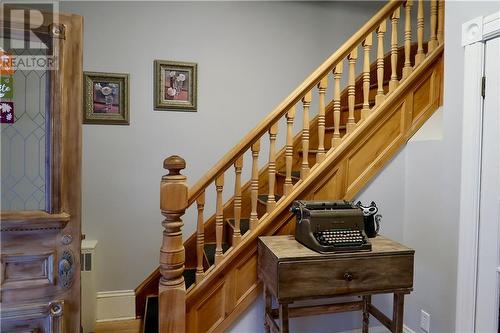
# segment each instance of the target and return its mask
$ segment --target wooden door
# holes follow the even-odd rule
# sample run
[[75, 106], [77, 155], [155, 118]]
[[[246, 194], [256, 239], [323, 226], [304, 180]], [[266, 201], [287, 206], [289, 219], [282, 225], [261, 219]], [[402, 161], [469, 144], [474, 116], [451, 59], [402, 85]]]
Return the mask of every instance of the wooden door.
[[[11, 95], [4, 96], [1, 101], [13, 108], [13, 124], [1, 123], [2, 148], [1, 153], [1, 272], [0, 291], [2, 332], [80, 332], [81, 164], [82, 74], [82, 18], [78, 16], [37, 10], [30, 8], [16, 9], [2, 6], [0, 14], [3, 42], [3, 56], [25, 60], [24, 64], [14, 62], [15, 72], [8, 73], [3, 62], [2, 78], [6, 77], [13, 81]], [[29, 65], [30, 57], [38, 63]]]

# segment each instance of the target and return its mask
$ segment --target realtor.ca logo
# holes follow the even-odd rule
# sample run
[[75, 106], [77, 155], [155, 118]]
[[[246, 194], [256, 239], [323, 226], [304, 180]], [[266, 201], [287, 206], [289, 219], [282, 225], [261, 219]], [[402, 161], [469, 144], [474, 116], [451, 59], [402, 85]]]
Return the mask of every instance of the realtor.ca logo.
[[61, 31], [58, 18], [58, 1], [43, 1], [32, 2], [14, 1], [2, 1], [0, 8], [0, 21], [2, 21], [2, 25], [0, 29], [1, 42], [0, 47], [0, 74], [10, 75], [17, 71], [28, 71], [35, 70], [39, 71], [52, 70], [57, 69], [57, 47], [54, 47], [54, 32], [57, 33]]

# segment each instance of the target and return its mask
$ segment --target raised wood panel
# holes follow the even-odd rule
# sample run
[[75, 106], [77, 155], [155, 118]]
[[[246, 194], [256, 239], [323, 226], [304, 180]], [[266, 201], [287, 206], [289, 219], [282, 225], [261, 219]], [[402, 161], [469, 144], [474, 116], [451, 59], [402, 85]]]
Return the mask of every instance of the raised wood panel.
[[2, 274], [1, 285], [3, 290], [23, 288], [34, 288], [43, 286], [54, 285], [54, 273], [55, 269], [54, 262], [54, 252], [50, 252], [52, 253], [33, 255], [10, 255], [2, 256], [1, 260], [2, 268]]
[[226, 300], [227, 282], [225, 279], [221, 279], [207, 295], [198, 303], [194, 305], [193, 314], [187, 315], [188, 323], [187, 322], [188, 332], [211, 332], [224, 320], [226, 311]]
[[247, 294], [257, 287], [257, 256], [251, 255], [241, 261], [240, 264], [236, 267], [234, 276], [235, 286], [235, 294], [236, 304], [242, 302]]
[[22, 305], [14, 308], [2, 309], [2, 332], [17, 333], [61, 333], [66, 331], [63, 326], [64, 322], [63, 316], [64, 312], [64, 303], [59, 301], [49, 303]]
[[[58, 250], [58, 243], [61, 234], [59, 229], [50, 229], [46, 230], [12, 231], [5, 231], [1, 233], [2, 250], [1, 263], [1, 287], [0, 292], [2, 303], [5, 306], [13, 305], [17, 302], [32, 302], [39, 298], [53, 297], [57, 293], [66, 291], [58, 284], [57, 273], [58, 275], [57, 264], [60, 254]], [[20, 248], [18, 244], [30, 244], [29, 248]]]
[[[408, 101], [412, 100], [411, 122], [408, 126], [409, 128], [406, 133], [406, 139], [408, 140], [422, 125], [442, 103], [442, 71], [443, 61], [441, 59], [430, 74], [426, 75], [420, 83], [420, 86], [429, 85], [429, 98], [419, 98], [415, 101], [416, 94], [410, 94]], [[416, 112], [419, 114], [415, 115], [415, 109], [420, 110]], [[426, 91], [423, 89], [422, 93]]]
[[429, 75], [420, 84], [415, 90], [413, 95], [412, 112], [412, 122], [420, 116], [430, 105], [432, 101], [431, 98], [431, 80]]
[[330, 177], [325, 179], [327, 181], [322, 183], [318, 190], [315, 191], [313, 195], [313, 200], [330, 200], [339, 199], [343, 197], [344, 193], [344, 169], [341, 165], [341, 167], [336, 168]]
[[354, 189], [359, 187], [359, 182], [366, 178], [366, 174], [370, 171], [371, 167], [380, 161], [402, 137], [402, 133], [403, 105], [400, 105], [391, 111], [388, 118], [364, 140], [358, 145], [357, 149], [350, 153], [347, 159], [346, 177], [347, 181], [347, 186], [346, 193], [353, 192]]

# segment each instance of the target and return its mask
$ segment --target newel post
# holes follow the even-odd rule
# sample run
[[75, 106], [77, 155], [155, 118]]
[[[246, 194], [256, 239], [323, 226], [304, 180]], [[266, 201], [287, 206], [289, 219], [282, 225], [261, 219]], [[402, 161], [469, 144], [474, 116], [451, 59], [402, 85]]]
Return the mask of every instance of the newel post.
[[162, 176], [160, 191], [160, 203], [161, 213], [165, 218], [161, 224], [164, 228], [163, 235], [163, 240], [160, 252], [160, 268], [161, 278], [159, 284], [159, 325], [160, 333], [181, 332], [185, 332], [185, 304], [186, 292], [183, 274], [185, 261], [185, 251], [182, 239], [182, 229], [183, 223], [181, 218], [184, 214], [187, 207], [188, 199], [188, 187], [186, 181], [186, 176], [180, 174], [180, 171], [184, 169], [186, 165], [185, 160], [178, 156], [171, 156], [164, 160], [164, 168], [169, 170], [169, 174]]

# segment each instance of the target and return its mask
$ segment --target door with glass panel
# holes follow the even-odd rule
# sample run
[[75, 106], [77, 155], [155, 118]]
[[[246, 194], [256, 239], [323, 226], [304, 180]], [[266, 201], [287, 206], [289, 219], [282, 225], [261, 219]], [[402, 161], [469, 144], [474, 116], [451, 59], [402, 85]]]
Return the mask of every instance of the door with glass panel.
[[80, 332], [80, 249], [81, 235], [80, 222], [81, 200], [81, 122], [82, 48], [82, 20], [79, 16], [58, 13], [54, 5], [13, 7], [4, 4], [0, 9], [1, 38], [0, 61], [1, 165], [1, 248], [0, 320], [2, 332]]

